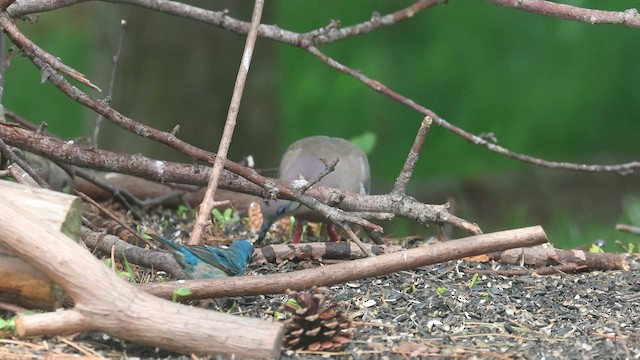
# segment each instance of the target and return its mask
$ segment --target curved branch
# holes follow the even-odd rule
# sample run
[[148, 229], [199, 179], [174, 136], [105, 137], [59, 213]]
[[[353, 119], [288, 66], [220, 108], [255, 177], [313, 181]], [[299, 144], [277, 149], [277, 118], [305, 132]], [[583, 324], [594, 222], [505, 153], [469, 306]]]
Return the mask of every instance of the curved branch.
[[[278, 197], [297, 201], [323, 214], [335, 222], [353, 222], [377, 231], [382, 228], [366, 220], [370, 213], [383, 213], [370, 217], [377, 219], [381, 217], [388, 217], [390, 213], [408, 218], [425, 225], [429, 223], [448, 223], [472, 234], [477, 234], [481, 232], [478, 226], [449, 214], [447, 205], [435, 205], [423, 204], [408, 196], [395, 194], [383, 195], [360, 195], [316, 185], [303, 194], [298, 194], [290, 182], [282, 180], [277, 180], [261, 176], [252, 169], [244, 168], [250, 173], [255, 173], [252, 183], [227, 171], [223, 172], [220, 182], [221, 187], [266, 198], [271, 194]], [[207, 184], [210, 167], [196, 164], [182, 164], [151, 159], [140, 155], [132, 155], [79, 146], [0, 122], [0, 137], [8, 144], [45, 157], [58, 162], [96, 169], [123, 173], [161, 182], [172, 182], [196, 185], [203, 185]]]
[[331, 67], [344, 73], [367, 85], [374, 90], [387, 96], [394, 100], [415, 110], [419, 113], [432, 118], [435, 123], [464, 139], [498, 154], [521, 161], [548, 168], [561, 169], [590, 172], [612, 172], [622, 175], [627, 175], [632, 174], [635, 170], [640, 168], [640, 162], [636, 161], [622, 164], [605, 165], [591, 164], [581, 164], [565, 162], [559, 162], [549, 161], [531, 156], [513, 152], [503, 147], [488, 141], [479, 136], [474, 135], [462, 129], [451, 124], [432, 111], [408, 98], [392, 90], [383, 84], [366, 76], [361, 72], [350, 68], [336, 61], [325, 54], [315, 47], [310, 47], [306, 50]]

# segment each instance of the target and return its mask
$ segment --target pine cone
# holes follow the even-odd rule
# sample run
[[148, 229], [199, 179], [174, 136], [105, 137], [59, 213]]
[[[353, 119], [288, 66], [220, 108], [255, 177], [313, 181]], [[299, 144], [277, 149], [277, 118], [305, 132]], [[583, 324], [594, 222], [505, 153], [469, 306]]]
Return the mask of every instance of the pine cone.
[[282, 305], [281, 309], [292, 314], [292, 317], [286, 320], [285, 346], [294, 350], [310, 350], [314, 351], [321, 350], [325, 351], [338, 350], [345, 346], [350, 340], [352, 334], [349, 330], [350, 322], [342, 311], [336, 309], [336, 304], [331, 302], [331, 298], [324, 295], [327, 288], [315, 288], [304, 292], [287, 291], [290, 299]]

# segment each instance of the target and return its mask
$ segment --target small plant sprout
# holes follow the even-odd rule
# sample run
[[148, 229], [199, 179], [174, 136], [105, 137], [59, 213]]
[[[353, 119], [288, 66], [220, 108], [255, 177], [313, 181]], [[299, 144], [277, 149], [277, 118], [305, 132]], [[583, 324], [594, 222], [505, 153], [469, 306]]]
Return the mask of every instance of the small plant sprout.
[[184, 205], [179, 205], [175, 214], [181, 217], [184, 217], [188, 215], [190, 211], [190, 208]]
[[474, 274], [469, 285], [469, 289], [473, 288], [476, 284], [477, 284], [479, 275], [478, 273], [474, 273]]
[[126, 271], [119, 272], [118, 275], [122, 277], [127, 277], [131, 282], [135, 282], [136, 280], [136, 276], [131, 265], [128, 261], [125, 254], [123, 252], [122, 254], [125, 270]]
[[233, 217], [233, 210], [232, 208], [228, 208], [223, 211], [225, 212], [221, 212], [217, 209], [215, 207], [212, 211], [212, 215], [218, 223], [222, 226], [226, 224], [231, 223], [238, 221], [238, 219]]
[[192, 293], [189, 289], [184, 287], [180, 287], [173, 292], [172, 297], [172, 302], [177, 302], [178, 298], [179, 297], [183, 297], [191, 295]]

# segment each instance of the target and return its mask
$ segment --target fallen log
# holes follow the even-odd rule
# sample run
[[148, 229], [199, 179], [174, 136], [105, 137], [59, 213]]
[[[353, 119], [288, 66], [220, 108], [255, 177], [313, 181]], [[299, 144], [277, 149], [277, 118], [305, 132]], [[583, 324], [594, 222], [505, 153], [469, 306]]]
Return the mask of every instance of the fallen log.
[[[41, 226], [47, 228], [64, 233], [70, 238], [77, 241], [79, 237], [81, 219], [82, 203], [77, 197], [20, 184], [0, 180], [0, 202], [11, 204], [19, 213], [26, 214]], [[10, 250], [0, 246], [0, 301], [32, 309], [52, 310], [60, 306], [64, 298], [63, 290], [44, 274], [19, 258]], [[0, 217], [10, 220], [15, 214], [2, 212]], [[29, 231], [32, 229], [24, 229], [20, 231]]]

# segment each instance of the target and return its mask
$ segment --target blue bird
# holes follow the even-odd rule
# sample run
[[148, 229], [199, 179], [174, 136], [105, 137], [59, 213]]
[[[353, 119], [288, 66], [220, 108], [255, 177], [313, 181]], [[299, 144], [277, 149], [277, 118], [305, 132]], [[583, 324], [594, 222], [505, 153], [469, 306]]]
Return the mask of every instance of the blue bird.
[[203, 245], [180, 245], [168, 239], [152, 234], [148, 234], [154, 239], [163, 243], [171, 252], [178, 263], [192, 279], [212, 278], [216, 278], [241, 275], [245, 272], [253, 255], [254, 248], [252, 244], [245, 240], [236, 240], [226, 249]]

